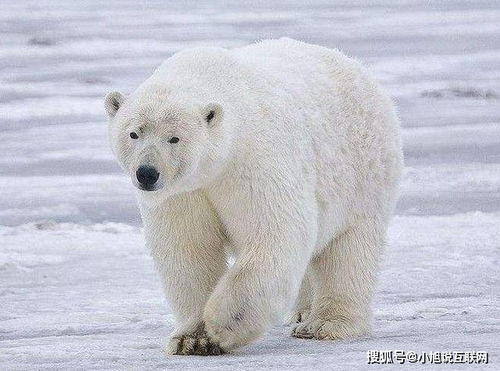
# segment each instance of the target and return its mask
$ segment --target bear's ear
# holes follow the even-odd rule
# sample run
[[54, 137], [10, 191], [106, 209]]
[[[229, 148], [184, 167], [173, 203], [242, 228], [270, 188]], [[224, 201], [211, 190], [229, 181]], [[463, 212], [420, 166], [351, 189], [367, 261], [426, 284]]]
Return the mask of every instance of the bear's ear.
[[221, 105], [217, 103], [210, 103], [208, 104], [202, 108], [201, 113], [203, 118], [208, 127], [213, 127], [217, 125], [222, 121], [224, 112]]
[[113, 91], [106, 95], [104, 103], [105, 109], [109, 117], [111, 118], [115, 116], [120, 107], [126, 99], [124, 95], [121, 93], [117, 91]]

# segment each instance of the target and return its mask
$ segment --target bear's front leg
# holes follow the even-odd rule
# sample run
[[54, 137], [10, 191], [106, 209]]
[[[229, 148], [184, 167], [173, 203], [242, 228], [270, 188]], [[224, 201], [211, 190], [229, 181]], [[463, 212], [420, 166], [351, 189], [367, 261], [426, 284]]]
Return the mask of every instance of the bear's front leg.
[[203, 195], [197, 192], [172, 197], [159, 207], [149, 209], [141, 204], [141, 211], [145, 228], [145, 236], [166, 293], [167, 298], [176, 320], [175, 328], [165, 349], [168, 354], [188, 355], [192, 354], [203, 355], [216, 355], [222, 353], [221, 347], [209, 339], [204, 328], [202, 316], [206, 301], [226, 269], [226, 256], [223, 248], [224, 236], [220, 229], [220, 222]]
[[271, 244], [243, 255], [220, 281], [207, 303], [203, 315], [206, 331], [210, 339], [221, 346], [224, 351], [228, 351], [249, 343], [259, 337], [275, 322], [280, 319], [293, 301], [302, 277], [304, 270], [303, 264], [308, 262], [307, 250], [289, 240], [284, 243], [276, 238]]
[[294, 300], [311, 255], [316, 236], [317, 224], [314, 209], [314, 200], [298, 196], [291, 199], [276, 196], [272, 209], [262, 208], [257, 194], [252, 197], [237, 201], [231, 200], [234, 209], [225, 208], [224, 212], [233, 211], [224, 221], [233, 245], [238, 253], [236, 262], [221, 279], [207, 302], [203, 316], [206, 331], [210, 339], [221, 346], [225, 352], [249, 343], [262, 335], [272, 324], [281, 319]]

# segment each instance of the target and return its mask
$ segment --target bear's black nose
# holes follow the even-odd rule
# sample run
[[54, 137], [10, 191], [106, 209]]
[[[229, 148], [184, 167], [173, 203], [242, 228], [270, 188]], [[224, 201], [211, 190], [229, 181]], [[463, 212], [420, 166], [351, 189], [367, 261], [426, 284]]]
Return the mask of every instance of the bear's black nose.
[[151, 189], [152, 187], [157, 181], [160, 175], [158, 171], [153, 167], [145, 165], [141, 166], [140, 166], [136, 172], [136, 176], [138, 181], [142, 187], [147, 190]]

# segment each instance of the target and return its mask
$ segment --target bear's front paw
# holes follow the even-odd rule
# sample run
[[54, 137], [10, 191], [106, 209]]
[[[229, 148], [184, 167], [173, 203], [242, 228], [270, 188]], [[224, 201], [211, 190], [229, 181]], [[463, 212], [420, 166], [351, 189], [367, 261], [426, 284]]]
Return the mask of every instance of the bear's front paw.
[[314, 319], [308, 318], [308, 320], [297, 325], [292, 332], [292, 336], [299, 338], [325, 340], [337, 340], [362, 336], [369, 333], [369, 325], [361, 321], [356, 321], [343, 317], [337, 317], [339, 318], [323, 319]]
[[220, 355], [225, 353], [218, 343], [214, 342], [206, 333], [204, 325], [202, 325], [194, 332], [189, 334], [179, 335], [172, 337], [167, 344], [166, 349], [167, 354], [176, 355], [199, 355], [203, 356]]
[[214, 300], [212, 297], [208, 302], [204, 312], [203, 318], [207, 334], [226, 351], [231, 351], [249, 343], [261, 336], [268, 322], [245, 301], [231, 301], [227, 299]]

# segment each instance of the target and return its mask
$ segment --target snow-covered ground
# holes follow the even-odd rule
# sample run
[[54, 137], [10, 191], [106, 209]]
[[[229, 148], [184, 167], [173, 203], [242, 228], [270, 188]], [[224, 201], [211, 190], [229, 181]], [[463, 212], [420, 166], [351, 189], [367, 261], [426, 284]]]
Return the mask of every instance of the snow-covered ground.
[[[360, 369], [376, 367], [367, 365], [367, 350], [446, 351], [490, 351], [490, 368], [498, 368], [500, 335], [498, 274], [500, 239], [500, 7], [499, 1], [343, 1], [339, 0], [226, 2], [165, 1], [12, 1], [0, 0], [0, 225], [0, 369], [278, 369]], [[194, 45], [239, 46], [258, 39], [287, 36], [339, 48], [365, 62], [397, 101], [403, 124], [404, 146], [407, 166], [401, 197], [392, 226], [375, 306], [375, 332], [370, 339], [329, 343], [289, 338], [290, 327], [275, 327], [264, 339], [233, 354], [220, 357], [167, 357], [160, 351], [172, 326], [172, 319], [140, 234], [140, 223], [131, 185], [115, 164], [108, 149], [102, 99], [108, 90], [132, 91], [166, 57], [177, 50]]]
[[390, 231], [390, 247], [387, 252], [375, 305], [375, 332], [371, 338], [353, 341], [325, 342], [290, 338], [291, 327], [277, 326], [262, 340], [232, 354], [219, 357], [199, 357], [165, 356], [161, 349], [172, 327], [172, 318], [165, 303], [149, 257], [145, 254], [139, 228], [113, 223], [87, 225], [49, 222], [2, 228], [1, 236], [3, 243], [0, 259], [0, 297], [2, 301], [0, 312], [0, 369], [155, 369], [273, 369], [328, 370], [362, 369], [367, 366], [367, 350], [446, 351], [488, 351], [495, 364], [499, 353], [498, 334], [500, 328], [498, 321], [498, 258], [495, 254], [500, 242], [500, 214], [472, 212], [450, 216], [396, 216]]

